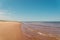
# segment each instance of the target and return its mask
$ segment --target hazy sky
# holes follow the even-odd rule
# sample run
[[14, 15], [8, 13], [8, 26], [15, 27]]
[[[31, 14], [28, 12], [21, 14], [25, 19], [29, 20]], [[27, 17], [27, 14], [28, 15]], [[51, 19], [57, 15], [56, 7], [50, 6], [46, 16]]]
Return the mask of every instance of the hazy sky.
[[24, 21], [60, 21], [60, 0], [0, 0], [0, 19], [3, 20], [11, 20]]

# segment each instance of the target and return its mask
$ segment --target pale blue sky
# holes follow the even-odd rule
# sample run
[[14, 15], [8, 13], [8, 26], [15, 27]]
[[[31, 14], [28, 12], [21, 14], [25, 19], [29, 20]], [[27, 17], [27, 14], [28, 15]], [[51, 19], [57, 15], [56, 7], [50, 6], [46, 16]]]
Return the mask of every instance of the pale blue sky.
[[23, 21], [60, 21], [60, 0], [0, 0], [0, 19], [3, 20], [10, 20]]

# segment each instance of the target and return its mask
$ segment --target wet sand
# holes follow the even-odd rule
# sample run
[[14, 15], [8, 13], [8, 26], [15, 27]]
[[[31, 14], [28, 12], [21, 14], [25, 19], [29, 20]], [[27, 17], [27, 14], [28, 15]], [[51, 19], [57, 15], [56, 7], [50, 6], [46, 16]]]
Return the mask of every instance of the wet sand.
[[27, 22], [23, 23], [22, 28], [23, 33], [24, 37], [24, 40], [60, 40], [60, 28], [52, 27], [51, 27], [44, 25], [36, 23], [25, 23]]
[[21, 29], [21, 23], [15, 22], [0, 22], [0, 40], [22, 40], [22, 36]]

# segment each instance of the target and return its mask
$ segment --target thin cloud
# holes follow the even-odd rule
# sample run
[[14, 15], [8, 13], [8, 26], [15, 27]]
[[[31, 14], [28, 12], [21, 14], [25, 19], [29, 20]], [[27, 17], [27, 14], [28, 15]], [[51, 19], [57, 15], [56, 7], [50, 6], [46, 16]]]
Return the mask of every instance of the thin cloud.
[[0, 20], [9, 20], [11, 17], [6, 14], [10, 14], [8, 12], [0, 11]]
[[16, 21], [18, 20], [14, 17], [16, 16], [11, 15], [14, 13], [12, 12], [7, 11], [9, 10], [0, 10], [0, 20], [9, 20]]
[[5, 15], [7, 13], [3, 12], [0, 11], [0, 20], [2, 20], [6, 18], [8, 17]]
[[3, 15], [7, 13], [1, 12], [0, 11], [0, 15]]

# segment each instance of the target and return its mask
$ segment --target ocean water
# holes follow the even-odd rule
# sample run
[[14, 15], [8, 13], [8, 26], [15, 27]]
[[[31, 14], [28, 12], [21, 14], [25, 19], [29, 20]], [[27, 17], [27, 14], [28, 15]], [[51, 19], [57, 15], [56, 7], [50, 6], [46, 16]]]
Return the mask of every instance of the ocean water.
[[60, 22], [23, 22], [22, 25], [22, 29], [24, 37], [24, 40], [60, 40]]

